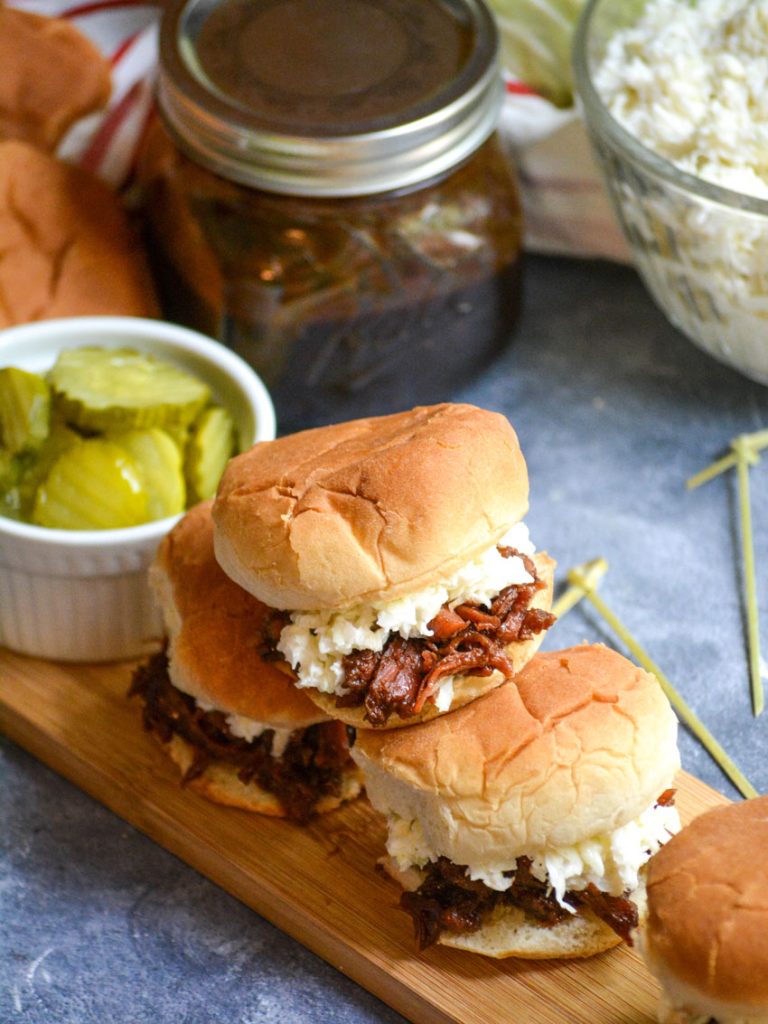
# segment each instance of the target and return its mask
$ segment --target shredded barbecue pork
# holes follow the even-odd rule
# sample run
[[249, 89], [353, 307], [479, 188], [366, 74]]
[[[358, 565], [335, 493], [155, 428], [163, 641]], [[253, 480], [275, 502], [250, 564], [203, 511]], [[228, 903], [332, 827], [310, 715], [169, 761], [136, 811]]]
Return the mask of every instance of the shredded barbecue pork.
[[162, 742], [168, 742], [176, 733], [194, 748], [196, 757], [181, 781], [186, 784], [203, 773], [209, 764], [223, 762], [236, 766], [238, 777], [245, 783], [254, 782], [277, 797], [289, 817], [304, 822], [311, 816], [320, 798], [325, 795], [341, 795], [343, 769], [351, 765], [349, 750], [352, 731], [337, 721], [326, 722], [294, 731], [280, 757], [271, 756], [274, 731], [267, 730], [250, 742], [234, 736], [228, 729], [225, 716], [222, 712], [201, 710], [192, 698], [175, 688], [169, 679], [166, 653], [161, 651], [135, 671], [128, 696], [139, 695], [144, 700], [143, 721], [145, 729], [156, 734]]
[[[549, 885], [533, 876], [530, 871], [531, 860], [524, 857], [518, 860], [512, 885], [505, 891], [492, 890], [483, 881], [473, 881], [468, 878], [465, 867], [456, 865], [442, 856], [427, 867], [427, 876], [416, 891], [402, 893], [400, 904], [412, 917], [419, 949], [423, 950], [437, 941], [442, 931], [476, 932], [498, 907], [517, 907], [533, 917], [544, 927], [550, 927], [570, 918], [570, 912], [558, 903]], [[575, 910], [589, 908], [627, 942], [631, 944], [630, 932], [638, 923], [637, 907], [625, 896], [615, 897], [602, 892], [590, 883], [584, 891], [568, 891], [564, 898]]]
[[[401, 894], [400, 905], [413, 919], [416, 938], [420, 951], [435, 943], [443, 930], [458, 932], [476, 932], [498, 907], [517, 907], [532, 917], [546, 928], [568, 919], [572, 914], [559, 904], [550, 885], [531, 875], [531, 859], [524, 857], [518, 858], [510, 887], [503, 891], [492, 889], [482, 881], [469, 879], [465, 866], [458, 866], [444, 856], [425, 867], [426, 876], [417, 890]], [[584, 890], [567, 890], [564, 899], [575, 910], [588, 909], [612, 928], [623, 940], [632, 945], [631, 931], [638, 926], [638, 908], [627, 895], [613, 896], [602, 891], [590, 882]], [[655, 802], [665, 807], [674, 803], [675, 789], [668, 789]]]
[[497, 669], [506, 679], [513, 675], [513, 664], [506, 651], [508, 644], [529, 639], [553, 625], [555, 617], [549, 612], [529, 607], [534, 595], [546, 585], [538, 578], [533, 560], [510, 547], [499, 547], [503, 557], [520, 557], [533, 580], [530, 584], [512, 585], [503, 589], [489, 607], [468, 603], [451, 608], [445, 604], [429, 624], [432, 637], [404, 639], [397, 633], [392, 634], [381, 652], [357, 650], [343, 658], [345, 692], [336, 698], [336, 707], [365, 707], [365, 719], [375, 726], [384, 726], [392, 714], [407, 718], [420, 713], [426, 703], [437, 691], [445, 677], [470, 673], [477, 676], [487, 676]]

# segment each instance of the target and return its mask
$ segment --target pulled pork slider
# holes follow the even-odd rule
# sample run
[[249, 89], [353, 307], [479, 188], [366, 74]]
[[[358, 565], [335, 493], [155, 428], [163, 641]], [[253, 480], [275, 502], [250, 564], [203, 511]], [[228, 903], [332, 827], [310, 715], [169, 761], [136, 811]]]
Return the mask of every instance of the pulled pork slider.
[[742, 803], [719, 807], [699, 816], [650, 861], [647, 883], [647, 913], [640, 931], [640, 944], [646, 962], [664, 989], [657, 1019], [664, 1024], [766, 1024], [768, 1020], [768, 797], [759, 797]]
[[446, 404], [310, 430], [258, 445], [229, 462], [214, 505], [216, 555], [223, 569], [242, 587], [285, 615], [275, 626], [276, 647], [297, 673], [297, 683], [324, 711], [358, 728], [405, 726], [461, 707], [509, 678], [531, 657], [553, 618], [550, 612], [553, 562], [545, 555], [535, 553], [522, 520], [528, 506], [528, 472], [514, 431], [504, 416], [467, 405]]
[[603, 646], [583, 646], [552, 653], [537, 654], [516, 678], [450, 715], [402, 731], [361, 732], [351, 754], [363, 770], [369, 800], [388, 820], [387, 856], [381, 864], [404, 887], [400, 905], [412, 916], [420, 949], [436, 942], [494, 957], [554, 958], [586, 957], [628, 940], [637, 922], [644, 864], [679, 827], [671, 786], [679, 765], [675, 716], [655, 678]]
[[130, 694], [142, 697], [144, 723], [181, 770], [184, 782], [211, 800], [268, 815], [288, 816], [304, 822], [312, 813], [329, 811], [360, 793], [359, 771], [349, 757], [349, 732], [342, 723], [330, 720], [302, 693], [295, 688], [287, 665], [263, 659], [259, 637], [269, 609], [234, 584], [219, 568], [214, 557], [210, 501], [188, 511], [161, 544], [150, 577], [163, 612], [169, 636], [168, 650], [153, 657], [135, 672]]

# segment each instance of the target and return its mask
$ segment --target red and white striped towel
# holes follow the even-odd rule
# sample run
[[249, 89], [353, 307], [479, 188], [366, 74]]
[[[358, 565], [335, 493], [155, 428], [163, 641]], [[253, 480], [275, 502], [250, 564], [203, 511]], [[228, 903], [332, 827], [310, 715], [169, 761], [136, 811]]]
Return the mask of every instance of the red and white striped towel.
[[[509, 78], [500, 131], [519, 168], [526, 219], [526, 246], [533, 251], [627, 260], [629, 255], [596, 170], [581, 119], [574, 107], [562, 111], [525, 85]], [[64, 0], [10, 0], [11, 5], [27, 11], [69, 19], [109, 57], [113, 70], [113, 93], [107, 108], [76, 123], [61, 144], [59, 156], [91, 170], [119, 189], [129, 180], [138, 146], [151, 109], [156, 72], [159, 7], [141, 0], [98, 0], [80, 3]]]
[[67, 19], [96, 44], [112, 65], [112, 94], [107, 108], [82, 119], [73, 126], [61, 143], [58, 154], [61, 158], [89, 169], [117, 188], [122, 187], [130, 177], [137, 149], [151, 109], [157, 63], [158, 7], [143, 0], [99, 0], [79, 3], [63, 0], [11, 0], [11, 5], [25, 11]]

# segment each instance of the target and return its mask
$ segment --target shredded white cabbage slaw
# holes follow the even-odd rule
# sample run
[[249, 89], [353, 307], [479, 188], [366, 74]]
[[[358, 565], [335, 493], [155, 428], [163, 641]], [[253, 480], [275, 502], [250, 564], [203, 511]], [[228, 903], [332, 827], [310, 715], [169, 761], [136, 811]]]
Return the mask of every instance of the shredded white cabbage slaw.
[[[330, 610], [292, 613], [290, 624], [283, 629], [277, 647], [298, 676], [297, 687], [313, 687], [323, 693], [342, 694], [344, 690], [343, 657], [355, 650], [382, 651], [390, 634], [397, 632], [405, 639], [430, 636], [429, 623], [445, 603], [454, 606], [466, 602], [474, 602], [487, 605], [507, 586], [532, 582], [521, 558], [503, 558], [495, 543], [481, 555], [459, 569], [441, 585], [429, 587], [387, 603], [361, 605], [338, 612]], [[524, 523], [517, 523], [497, 544], [512, 547], [522, 554], [532, 555], [535, 550]], [[439, 709], [448, 710], [452, 699], [453, 678], [443, 679], [435, 701]]]
[[219, 711], [226, 716], [227, 726], [232, 735], [251, 743], [266, 731], [272, 730], [274, 734], [272, 739], [271, 756], [277, 758], [281, 757], [285, 750], [291, 737], [296, 730], [291, 728], [281, 728], [243, 716], [226, 712], [212, 704], [195, 698], [196, 705], [204, 712]]
[[[581, 891], [591, 883], [604, 892], [617, 896], [637, 888], [640, 871], [654, 853], [681, 829], [679, 816], [675, 806], [662, 806], [655, 803], [636, 819], [609, 833], [597, 834], [569, 847], [546, 847], [530, 852], [531, 873], [538, 879], [549, 884], [559, 904], [570, 912], [574, 909], [563, 900], [567, 891]], [[400, 870], [404, 871], [411, 867], [424, 867], [427, 863], [438, 859], [440, 853], [430, 848], [420, 822], [390, 815], [387, 851]], [[512, 885], [517, 858], [503, 864], [474, 863], [467, 866], [467, 876], [473, 880], [479, 880], [496, 891], [504, 891]]]

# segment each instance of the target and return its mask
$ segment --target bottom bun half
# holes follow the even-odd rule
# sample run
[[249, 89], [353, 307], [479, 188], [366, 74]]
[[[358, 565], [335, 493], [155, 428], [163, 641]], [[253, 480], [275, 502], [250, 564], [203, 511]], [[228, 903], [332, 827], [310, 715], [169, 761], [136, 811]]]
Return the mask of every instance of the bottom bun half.
[[[582, 959], [604, 952], [622, 943], [621, 937], [609, 926], [588, 909], [584, 908], [563, 921], [551, 926], [543, 924], [519, 907], [496, 907], [480, 928], [474, 931], [454, 932], [443, 930], [437, 940], [437, 944], [497, 959], [515, 958], [536, 960], [547, 959]], [[415, 867], [401, 872], [391, 858], [384, 856], [379, 863], [384, 872], [405, 891], [413, 891], [419, 886], [423, 873]], [[642, 877], [638, 887], [628, 897], [635, 903], [641, 916], [646, 906], [645, 882]]]
[[[450, 707], [441, 711], [429, 700], [420, 713], [404, 718], [392, 713], [385, 726], [374, 726], [367, 720], [365, 707], [337, 707], [335, 694], [324, 693], [314, 688], [301, 688], [303, 692], [327, 715], [357, 729], [389, 729], [407, 727], [430, 720], [463, 707], [507, 681], [502, 672], [494, 671], [488, 676], [458, 675], [454, 677], [453, 698]], [[532, 599], [529, 607], [548, 611], [552, 605], [555, 562], [544, 553], [537, 553], [534, 558], [538, 575], [545, 585]], [[506, 653], [513, 665], [513, 676], [521, 671], [536, 653], [547, 633], [544, 629], [529, 640], [512, 643], [506, 647]]]
[[583, 911], [558, 924], [546, 927], [541, 925], [519, 908], [500, 908], [478, 931], [463, 933], [443, 933], [438, 940], [439, 944], [499, 959], [511, 957], [526, 959], [554, 959], [585, 958], [606, 951], [621, 943], [621, 938], [607, 925], [589, 911]]
[[[207, 765], [200, 775], [186, 783], [187, 787], [213, 802], [273, 817], [287, 817], [287, 812], [277, 797], [254, 782], [243, 783], [238, 776], [237, 767], [222, 761]], [[316, 813], [327, 813], [336, 809], [343, 803], [356, 797], [362, 792], [362, 774], [351, 761], [349, 766], [343, 769], [341, 793], [337, 795], [324, 794], [313, 808]], [[181, 737], [175, 734], [168, 742], [158, 741], [165, 752], [177, 766], [184, 776], [194, 762], [195, 748]]]

